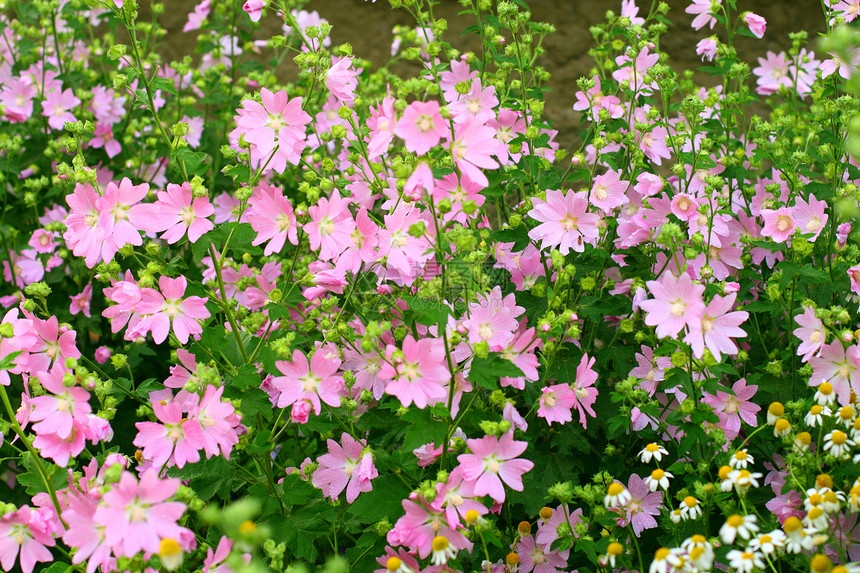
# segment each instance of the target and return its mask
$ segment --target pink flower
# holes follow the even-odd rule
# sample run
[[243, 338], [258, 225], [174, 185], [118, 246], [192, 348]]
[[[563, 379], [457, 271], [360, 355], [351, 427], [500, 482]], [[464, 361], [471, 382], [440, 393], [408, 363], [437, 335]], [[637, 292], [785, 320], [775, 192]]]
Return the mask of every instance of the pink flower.
[[257, 235], [252, 244], [257, 245], [270, 240], [264, 251], [264, 255], [268, 256], [275, 253], [279, 253], [288, 239], [292, 245], [298, 245], [297, 224], [292, 204], [284, 196], [282, 187], [275, 187], [265, 182], [261, 182], [254, 190], [249, 202], [249, 207], [246, 212], [246, 220], [250, 222]]
[[847, 269], [847, 273], [849, 277], [851, 291], [856, 294], [860, 295], [860, 264], [854, 266]]
[[676, 337], [685, 327], [696, 328], [699, 323], [706, 308], [702, 298], [705, 289], [704, 285], [694, 285], [689, 275], [685, 273], [678, 279], [670, 272], [665, 272], [659, 280], [646, 282], [648, 289], [655, 298], [646, 300], [640, 303], [640, 308], [647, 313], [645, 317], [645, 323], [650, 326], [656, 326], [656, 333], [659, 338]]
[[469, 119], [456, 126], [453, 140], [450, 147], [451, 153], [457, 167], [463, 176], [484, 188], [490, 184], [481, 169], [494, 169], [500, 166], [491, 156], [496, 153], [498, 146], [494, 129], [475, 120]]
[[708, 24], [712, 30], [717, 22], [714, 16], [716, 10], [720, 7], [722, 0], [692, 0], [692, 4], [685, 9], [685, 13], [697, 15], [692, 22], [692, 26], [696, 31]]
[[752, 34], [759, 39], [763, 37], [766, 29], [766, 21], [763, 17], [751, 12], [745, 12], [743, 15], [743, 19]]
[[395, 99], [390, 96], [386, 96], [378, 106], [370, 108], [370, 117], [367, 121], [367, 126], [370, 131], [367, 147], [368, 158], [372, 160], [388, 151], [391, 142], [395, 134], [394, 131], [397, 124], [396, 112], [394, 108]]
[[732, 338], [746, 337], [747, 333], [739, 326], [748, 319], [749, 313], [745, 311], [739, 311], [729, 312], [733, 306], [736, 298], [736, 292], [724, 297], [716, 295], [704, 310], [700, 321], [690, 325], [690, 329], [684, 341], [690, 344], [695, 358], [702, 358], [706, 346], [718, 363], [722, 358], [721, 352], [732, 356], [737, 354], [738, 349]]
[[844, 406], [849, 404], [851, 400], [851, 392], [860, 395], [860, 345], [854, 345], [846, 350], [841, 342], [837, 340], [824, 346], [819, 357], [812, 357], [809, 362], [813, 369], [813, 373], [809, 381], [809, 385], [815, 387], [825, 382], [829, 382], [836, 393], [840, 405]]
[[[174, 399], [165, 404], [160, 391], [151, 394], [152, 407], [158, 422], [137, 422], [135, 426], [139, 432], [132, 443], [142, 449], [143, 457], [157, 469], [167, 464], [181, 468], [187, 463], [195, 463], [200, 460], [199, 450], [202, 446], [199, 423], [184, 416], [180, 402]], [[171, 390], [164, 390], [167, 398], [172, 398]]]
[[774, 242], [781, 243], [787, 241], [795, 231], [796, 223], [791, 208], [787, 207], [783, 207], [778, 209], [761, 209], [761, 215], [764, 221], [764, 225], [760, 235], [766, 237], [770, 237]]
[[306, 136], [305, 127], [312, 119], [302, 108], [302, 97], [289, 100], [285, 90], [274, 93], [263, 87], [261, 93], [262, 104], [252, 100], [242, 100], [242, 109], [237, 110], [236, 121], [237, 127], [231, 135], [237, 142], [241, 135], [251, 145], [250, 154], [252, 164], [257, 167], [262, 167], [268, 162], [268, 168], [282, 174], [288, 162], [296, 166], [306, 145]]
[[209, 299], [196, 296], [190, 296], [183, 299], [187, 286], [187, 280], [183, 275], [173, 279], [163, 275], [159, 279], [160, 293], [153, 289], [145, 289], [139, 304], [135, 306], [135, 312], [148, 316], [137, 325], [137, 332], [144, 334], [151, 329], [154, 342], [161, 344], [166, 338], [171, 328], [179, 341], [183, 344], [187, 343], [190, 336], [202, 333], [202, 327], [197, 320], [207, 320], [211, 315], [204, 305]]
[[408, 407], [414, 402], [419, 409], [445, 400], [449, 393], [445, 385], [450, 379], [450, 373], [445, 361], [445, 351], [441, 340], [436, 338], [423, 338], [416, 341], [411, 334], [404, 338], [401, 352], [391, 344], [388, 348], [389, 361], [383, 364], [378, 375], [380, 379], [389, 381], [386, 386], [385, 392], [398, 398], [404, 407]]
[[47, 548], [55, 545], [51, 531], [52, 527], [40, 512], [32, 509], [26, 505], [22, 505], [18, 510], [7, 513], [0, 518], [0, 565], [6, 571], [11, 571], [20, 552], [20, 567], [23, 573], [31, 573], [36, 563], [43, 562], [51, 562], [54, 558]]
[[331, 67], [327, 70], [324, 82], [330, 93], [334, 96], [342, 103], [351, 103], [355, 98], [355, 90], [358, 83], [356, 78], [360, 72], [352, 67], [354, 57], [350, 56], [340, 58], [335, 61], [334, 56]]
[[204, 0], [196, 5], [191, 13], [188, 14], [188, 20], [183, 28], [183, 32], [187, 32], [200, 29], [204, 21], [208, 17], [210, 10], [210, 0]]
[[671, 358], [664, 356], [653, 357], [653, 348], [643, 345], [641, 347], [641, 353], [636, 353], [635, 358], [637, 362], [637, 366], [630, 371], [629, 375], [639, 379], [640, 387], [653, 396], [659, 382], [665, 379], [665, 370], [672, 368]]
[[341, 362], [337, 356], [330, 356], [326, 350], [320, 349], [313, 354], [309, 363], [305, 354], [297, 349], [293, 351], [292, 362], [284, 361], [276, 361], [276, 366], [283, 376], [275, 377], [271, 382], [280, 393], [276, 404], [280, 409], [302, 401], [307, 401], [313, 405], [314, 412], [319, 415], [321, 408], [320, 400], [333, 407], [340, 407], [341, 397], [345, 392], [343, 378], [336, 374]]
[[605, 173], [594, 178], [593, 185], [589, 197], [589, 201], [605, 213], [609, 213], [628, 202], [626, 194], [629, 184], [627, 181], [620, 180], [620, 173], [616, 171], [610, 170]]
[[113, 158], [121, 152], [122, 147], [119, 141], [114, 138], [111, 126], [107, 124], [97, 123], [93, 134], [93, 138], [90, 141], [90, 147], [95, 148], [104, 148], [109, 158]]
[[65, 218], [66, 229], [63, 236], [75, 256], [86, 256], [85, 262], [88, 268], [93, 268], [101, 257], [102, 245], [111, 228], [101, 224], [101, 210], [99, 202], [100, 197], [89, 183], [83, 184], [78, 183], [73, 193], [65, 197], [70, 209], [69, 213]]
[[751, 426], [757, 426], [756, 414], [761, 410], [760, 406], [751, 401], [758, 389], [758, 385], [747, 385], [746, 380], [742, 377], [732, 385], [732, 394], [718, 390], [716, 395], [705, 393], [701, 401], [713, 407], [719, 419], [717, 426], [723, 429], [729, 441], [733, 440], [739, 435], [742, 426], [741, 421], [745, 422]]
[[541, 250], [557, 248], [564, 256], [572, 249], [577, 252], [583, 252], [585, 243], [594, 244], [599, 236], [598, 226], [599, 216], [591, 213], [586, 213], [588, 206], [585, 193], [569, 191], [565, 194], [557, 190], [547, 190], [546, 195], [547, 200], [533, 199], [533, 209], [528, 212], [528, 216], [542, 223], [527, 234], [533, 240], [541, 240]]
[[696, 47], [696, 54], [701, 56], [703, 61], [706, 59], [711, 62], [717, 53], [718, 42], [716, 38], [712, 36], [699, 41]]
[[406, 499], [401, 501], [405, 514], [395, 524], [394, 528], [389, 531], [387, 535], [388, 542], [393, 545], [403, 545], [413, 550], [417, 550], [419, 557], [423, 559], [429, 556], [432, 549], [433, 539], [437, 536], [444, 536], [454, 549], [471, 549], [472, 543], [461, 533], [448, 525], [445, 515], [441, 510], [435, 510], [423, 498], [419, 498], [422, 504]]
[[194, 243], [204, 234], [214, 228], [214, 224], [207, 218], [214, 214], [214, 209], [207, 196], [195, 198], [190, 183], [186, 182], [181, 185], [168, 184], [166, 190], [158, 193], [158, 199], [155, 203], [139, 207], [135, 213], [139, 226], [145, 230], [153, 232], [163, 232], [161, 238], [171, 244], [175, 244], [187, 233], [189, 242]]
[[489, 495], [498, 503], [503, 503], [506, 497], [503, 482], [516, 491], [523, 491], [522, 475], [532, 469], [534, 465], [531, 461], [518, 458], [526, 449], [527, 441], [513, 441], [513, 430], [500, 437], [486, 436], [481, 439], [468, 439], [467, 443], [471, 454], [462, 454], [457, 457], [466, 480], [475, 482], [475, 496]]
[[577, 402], [577, 397], [568, 384], [560, 384], [547, 387], [542, 389], [537, 412], [538, 416], [546, 419], [549, 426], [554, 422], [566, 423], [572, 421], [571, 409]]
[[598, 395], [598, 389], [593, 387], [598, 378], [597, 372], [592, 369], [596, 359], [585, 354], [581, 358], [580, 364], [577, 367], [575, 380], [572, 387], [577, 400], [574, 406], [579, 413], [580, 423], [587, 428], [586, 417], [586, 413], [592, 417], [596, 417], [596, 414], [592, 407], [595, 402]]
[[75, 96], [71, 87], [63, 91], [57, 90], [46, 92], [43, 104], [43, 110], [42, 115], [48, 118], [48, 125], [55, 130], [63, 130], [66, 123], [75, 122], [76, 118], [70, 110], [80, 105], [81, 101]]
[[815, 242], [824, 228], [828, 221], [829, 217], [826, 211], [828, 205], [826, 201], [819, 201], [811, 193], [806, 201], [799, 197], [795, 200], [795, 205], [792, 211], [793, 216], [797, 222], [797, 226], [802, 234], [810, 234], [808, 242]]
[[516, 546], [516, 553], [519, 557], [520, 561], [518, 571], [522, 573], [554, 573], [567, 570], [567, 562], [569, 555], [569, 549], [565, 549], [561, 551], [553, 551], [548, 544], [544, 544], [536, 543], [534, 538], [530, 535], [520, 537], [520, 539]]
[[104, 364], [111, 358], [112, 352], [110, 348], [106, 346], [99, 346], [95, 351], [94, 355], [95, 361], [99, 364]]
[[188, 411], [188, 417], [199, 425], [199, 431], [195, 428], [197, 435], [199, 446], [205, 451], [207, 458], [221, 454], [228, 460], [232, 449], [239, 441], [237, 429], [241, 429], [241, 418], [230, 401], [222, 398], [224, 386], [216, 387], [210, 384], [206, 386], [204, 393], [197, 404], [195, 395]]
[[118, 556], [133, 557], [142, 551], [155, 554], [159, 552], [161, 539], [180, 540], [188, 530], [176, 524], [187, 507], [183, 503], [165, 501], [175, 494], [181, 482], [177, 479], [159, 479], [156, 469], [148, 469], [143, 472], [139, 483], [131, 472], [124, 471], [118, 484], [103, 495], [103, 505], [99, 506], [95, 513], [94, 519], [97, 525], [104, 528], [105, 540], [113, 549], [114, 554]]
[[420, 156], [425, 154], [433, 147], [438, 144], [441, 139], [449, 134], [448, 124], [441, 116], [439, 103], [434, 100], [424, 102], [415, 100], [407, 106], [403, 113], [394, 130], [394, 134], [403, 139], [407, 150]]
[[258, 22], [261, 18], [262, 14], [262, 10], [267, 4], [269, 0], [247, 0], [243, 5], [243, 9], [249, 16], [252, 22]]
[[802, 356], [802, 361], [807, 362], [814, 356], [820, 356], [825, 340], [826, 334], [823, 323], [820, 319], [816, 317], [814, 308], [807, 306], [803, 306], [803, 313], [795, 316], [795, 321], [801, 326], [793, 331], [794, 336], [800, 339], [802, 343], [798, 346], [797, 355]]
[[317, 204], [308, 208], [308, 213], [312, 221], [305, 224], [304, 229], [308, 236], [311, 249], [319, 252], [318, 256], [321, 261], [328, 261], [334, 259], [347, 248], [353, 245], [352, 233], [355, 228], [355, 223], [349, 210], [349, 201], [341, 198], [339, 191], [334, 191], [330, 198], [320, 198]]
[[635, 473], [629, 477], [627, 489], [631, 496], [631, 501], [621, 508], [613, 510], [624, 514], [616, 520], [619, 526], [624, 527], [631, 524], [636, 537], [640, 536], [643, 530], [657, 527], [657, 523], [654, 517], [660, 514], [663, 496], [662, 491], [651, 492], [647, 483]]
[[494, 109], [500, 103], [495, 93], [495, 86], [482, 87], [480, 80], [476, 78], [472, 82], [468, 92], [459, 96], [457, 100], [451, 103], [448, 108], [453, 115], [455, 123], [462, 123], [468, 119], [472, 119], [482, 124], [486, 123], [496, 117]]
[[336, 501], [342, 491], [346, 489], [346, 503], [353, 503], [361, 492], [367, 492], [372, 490], [371, 480], [377, 477], [378, 473], [373, 464], [371, 452], [364, 452], [366, 441], [357, 441], [348, 434], [344, 432], [341, 437], [342, 447], [330, 438], [327, 442], [329, 453], [322, 456], [317, 460], [319, 467], [312, 475], [311, 480], [313, 485], [322, 490], [324, 496]]

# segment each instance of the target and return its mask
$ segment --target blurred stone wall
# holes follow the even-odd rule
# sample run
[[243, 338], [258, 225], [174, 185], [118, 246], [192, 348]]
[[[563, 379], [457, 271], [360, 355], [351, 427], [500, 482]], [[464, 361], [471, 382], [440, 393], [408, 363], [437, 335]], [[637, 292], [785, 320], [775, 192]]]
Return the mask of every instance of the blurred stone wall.
[[[546, 114], [560, 132], [558, 139], [566, 148], [573, 145], [578, 127], [578, 113], [572, 111], [577, 78], [587, 74], [594, 63], [587, 53], [592, 44], [589, 27], [604, 20], [605, 12], [610, 9], [620, 12], [620, 0], [529, 0], [534, 20], [552, 23], [558, 31], [544, 42], [547, 51], [541, 64], [552, 73], [546, 100]], [[334, 26], [332, 36], [334, 43], [350, 42], [356, 54], [378, 65], [388, 57], [392, 36], [391, 31], [394, 25], [413, 25], [411, 18], [404, 10], [392, 10], [386, 0], [373, 3], [362, 0], [310, 0], [307, 10], [316, 10]], [[738, 10], [752, 11], [764, 17], [769, 22], [764, 39], [738, 38], [737, 45], [741, 54], [755, 68], [757, 57], [762, 56], [769, 50], [778, 52], [790, 48], [788, 33], [806, 29], [813, 43], [818, 33], [825, 29], [820, 0], [738, 0]], [[662, 41], [662, 46], [671, 56], [671, 64], [676, 70], [697, 68], [702, 64], [694, 52], [696, 43], [711, 32], [706, 29], [695, 31], [691, 27], [692, 16], [685, 13], [690, 0], [667, 0], [671, 10], [668, 16], [674, 25]], [[182, 34], [188, 13], [199, 0], [167, 0], [169, 8], [160, 21], [170, 31], [161, 50], [167, 58], [177, 58], [194, 49], [196, 33]], [[460, 31], [475, 21], [458, 13], [463, 9], [456, 0], [442, 0], [434, 13], [449, 20], [449, 31], [446, 39], [462, 49], [474, 49], [477, 45], [471, 37], [460, 37]], [[269, 14], [263, 23], [263, 32], [278, 33], [278, 19]], [[637, 0], [642, 13], [648, 10], [651, 0]], [[700, 81], [707, 83], [707, 76], [700, 76]]]

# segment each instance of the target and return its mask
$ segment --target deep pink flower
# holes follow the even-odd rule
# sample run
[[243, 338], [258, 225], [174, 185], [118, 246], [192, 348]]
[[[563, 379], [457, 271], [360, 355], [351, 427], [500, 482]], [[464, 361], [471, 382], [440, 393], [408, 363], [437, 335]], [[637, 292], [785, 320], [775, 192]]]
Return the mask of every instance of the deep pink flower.
[[323, 491], [323, 495], [336, 501], [341, 492], [346, 489], [346, 503], [352, 503], [361, 492], [367, 492], [372, 490], [371, 480], [377, 477], [378, 473], [373, 463], [372, 454], [363, 450], [366, 445], [366, 440], [357, 441], [348, 434], [344, 432], [341, 437], [342, 446], [330, 438], [327, 442], [329, 453], [323, 455], [317, 460], [319, 467], [312, 475], [311, 480], [313, 485]]
[[475, 483], [475, 496], [489, 495], [498, 503], [503, 503], [506, 497], [503, 483], [517, 491], [523, 491], [522, 475], [532, 469], [534, 465], [530, 460], [518, 458], [525, 450], [528, 444], [524, 441], [513, 441], [513, 430], [499, 437], [487, 436], [481, 439], [467, 439], [468, 448], [472, 453], [459, 455], [458, 460], [463, 471], [464, 478]]
[[528, 212], [528, 216], [542, 223], [530, 231], [528, 235], [533, 241], [542, 240], [541, 249], [544, 250], [558, 247], [560, 252], [566, 256], [572, 248], [575, 252], [584, 252], [584, 243], [595, 244], [599, 234], [598, 227], [599, 215], [587, 213], [588, 203], [584, 192], [574, 192], [570, 190], [565, 194], [557, 190], [547, 190], [546, 201], [533, 198], [533, 208]]

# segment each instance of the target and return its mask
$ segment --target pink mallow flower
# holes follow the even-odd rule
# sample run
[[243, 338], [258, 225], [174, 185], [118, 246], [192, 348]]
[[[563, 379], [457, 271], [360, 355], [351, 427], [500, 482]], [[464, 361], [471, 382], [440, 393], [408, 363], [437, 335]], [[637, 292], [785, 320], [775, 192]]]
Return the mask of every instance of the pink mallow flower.
[[807, 362], [815, 356], [819, 356], [825, 341], [826, 334], [822, 320], [816, 317], [815, 313], [815, 309], [809, 306], [803, 306], [803, 313], [796, 315], [795, 320], [800, 327], [793, 331], [794, 336], [800, 339], [802, 343], [798, 346], [797, 355], [802, 357], [802, 362]]
[[567, 562], [570, 550], [553, 551], [549, 544], [537, 543], [531, 535], [521, 537], [515, 548], [520, 560], [518, 571], [522, 573], [554, 573], [567, 570]]
[[258, 22], [261, 18], [262, 14], [262, 10], [267, 4], [269, 0], [247, 0], [243, 5], [243, 9], [248, 15], [252, 22]]
[[324, 83], [326, 87], [332, 95], [336, 97], [340, 103], [351, 103], [355, 98], [355, 90], [358, 84], [357, 77], [360, 72], [352, 66], [354, 58], [353, 56], [337, 58], [336, 62], [334, 56], [331, 67], [326, 72]]
[[131, 472], [124, 471], [119, 482], [114, 488], [104, 494], [102, 503], [95, 512], [94, 521], [104, 530], [105, 540], [117, 556], [133, 557], [142, 551], [157, 555], [162, 539], [179, 540], [191, 532], [177, 524], [186, 508], [184, 503], [167, 500], [175, 494], [180, 485], [180, 480], [170, 478], [162, 480], [155, 469], [149, 469], [142, 472], [140, 483]]
[[297, 224], [292, 204], [284, 196], [282, 187], [275, 187], [265, 182], [261, 182], [254, 190], [249, 201], [249, 207], [245, 212], [245, 218], [258, 234], [251, 245], [258, 245], [269, 240], [264, 251], [265, 257], [280, 252], [287, 240], [294, 245], [298, 245]]
[[833, 387], [840, 405], [845, 406], [851, 404], [851, 393], [860, 395], [860, 345], [851, 346], [846, 350], [841, 341], [837, 341], [824, 345], [819, 357], [813, 357], [809, 362], [813, 369], [813, 373], [809, 380], [809, 385], [815, 387], [825, 382], [829, 382]]
[[161, 395], [162, 391], [154, 392], [150, 395], [152, 407], [158, 422], [138, 422], [134, 425], [139, 431], [132, 444], [141, 448], [143, 457], [157, 469], [165, 465], [181, 468], [187, 463], [197, 463], [200, 459], [199, 450], [202, 446], [201, 430], [198, 422], [185, 417], [179, 401], [173, 400], [167, 402], [161, 398], [172, 398], [170, 390], [164, 390], [165, 396]]
[[620, 173], [616, 171], [610, 170], [605, 173], [594, 178], [593, 184], [589, 198], [590, 203], [594, 205], [605, 213], [609, 213], [628, 202], [626, 192], [629, 186], [629, 182], [620, 179]]
[[791, 237], [795, 230], [796, 226], [796, 222], [791, 208], [787, 207], [783, 207], [778, 209], [761, 209], [761, 215], [764, 221], [764, 225], [761, 232], [762, 236], [771, 238], [774, 242], [781, 243], [785, 242]]
[[598, 395], [598, 389], [594, 387], [598, 377], [597, 373], [593, 368], [596, 359], [585, 354], [581, 358], [580, 364], [577, 366], [575, 380], [572, 386], [576, 399], [574, 407], [579, 413], [580, 423], [587, 428], [586, 413], [592, 417], [597, 417], [593, 407]]
[[256, 167], [262, 167], [268, 162], [268, 168], [282, 174], [288, 162], [296, 166], [306, 145], [306, 125], [311, 122], [312, 117], [302, 110], [302, 97], [289, 100], [285, 90], [274, 93], [265, 88], [261, 88], [261, 103], [251, 100], [242, 100], [242, 109], [238, 109], [235, 117], [237, 128], [231, 134], [231, 139], [238, 141], [240, 136], [244, 136], [245, 141], [251, 144], [250, 157], [252, 164]]
[[643, 530], [656, 528], [658, 524], [654, 517], [659, 515], [662, 505], [663, 495], [661, 491], [651, 492], [647, 483], [636, 474], [632, 474], [629, 479], [627, 489], [631, 496], [631, 500], [622, 507], [612, 510], [624, 514], [617, 519], [617, 524], [622, 527], [631, 525], [635, 534], [638, 538]]
[[694, 285], [690, 276], [684, 272], [679, 279], [670, 272], [665, 272], [660, 279], [646, 283], [649, 290], [655, 298], [640, 302], [640, 308], [647, 313], [645, 317], [645, 323], [650, 326], [656, 326], [656, 333], [659, 338], [676, 337], [687, 325], [691, 328], [699, 328], [706, 304], [701, 300], [705, 289], [704, 285]]
[[449, 124], [441, 116], [439, 103], [434, 100], [425, 102], [415, 101], [409, 104], [404, 111], [394, 130], [396, 136], [403, 139], [407, 150], [420, 156], [425, 154], [444, 137], [449, 134]]
[[187, 343], [190, 336], [202, 334], [202, 327], [198, 321], [208, 319], [211, 315], [205, 305], [209, 298], [190, 296], [183, 299], [187, 286], [187, 281], [185, 277], [170, 278], [162, 275], [159, 279], [160, 293], [154, 289], [143, 289], [141, 301], [135, 306], [135, 312], [147, 316], [136, 325], [136, 332], [142, 335], [151, 330], [155, 343], [160, 344], [166, 339], [171, 328], [179, 341], [183, 344]]
[[597, 214], [587, 213], [588, 203], [585, 193], [569, 191], [565, 194], [557, 190], [547, 190], [546, 201], [533, 198], [533, 207], [527, 215], [542, 224], [529, 231], [528, 235], [533, 241], [541, 240], [541, 250], [557, 248], [564, 256], [572, 249], [577, 252], [583, 252], [585, 243], [594, 244], [599, 236], [598, 225], [600, 219]]
[[327, 442], [329, 453], [322, 455], [317, 461], [320, 467], [311, 475], [311, 483], [316, 487], [322, 490], [324, 496], [336, 501], [341, 492], [346, 489], [346, 503], [353, 503], [361, 492], [367, 492], [372, 490], [371, 480], [377, 477], [378, 473], [373, 463], [372, 453], [363, 450], [366, 445], [366, 440], [355, 440], [348, 434], [344, 432], [341, 437], [342, 446], [330, 438]]
[[752, 34], [757, 38], [761, 39], [764, 35], [767, 23], [764, 18], [752, 12], [745, 12], [743, 15], [743, 19]]
[[418, 409], [444, 401], [448, 395], [446, 384], [451, 376], [445, 361], [445, 351], [441, 340], [436, 338], [423, 338], [417, 341], [409, 334], [402, 342], [402, 352], [392, 345], [388, 346], [388, 361], [383, 364], [378, 375], [381, 380], [388, 380], [385, 392], [398, 398], [404, 407], [408, 407], [414, 402]]
[[506, 497], [503, 482], [516, 491], [523, 491], [522, 475], [535, 467], [532, 461], [518, 458], [525, 450], [528, 444], [524, 441], [514, 441], [513, 430], [499, 437], [487, 436], [481, 439], [467, 439], [468, 448], [472, 453], [459, 455], [458, 459], [465, 480], [474, 482], [474, 492], [476, 496], [490, 495], [497, 503], [503, 503]]
[[58, 89], [46, 93], [44, 102], [42, 115], [48, 118], [48, 125], [55, 130], [63, 130], [66, 123], [76, 121], [74, 114], [70, 111], [79, 105], [81, 102], [74, 94], [72, 88], [68, 88], [62, 92]]
[[745, 311], [736, 311], [730, 312], [735, 302], [736, 293], [732, 293], [725, 297], [716, 295], [704, 310], [699, 321], [691, 325], [688, 333], [684, 339], [691, 347], [695, 358], [702, 358], [706, 346], [717, 361], [721, 361], [722, 353], [733, 356], [737, 354], [738, 349], [732, 338], [744, 337], [748, 334], [739, 326], [749, 318], [749, 313]]
[[489, 181], [481, 169], [494, 169], [500, 166], [492, 157], [498, 151], [498, 142], [496, 138], [496, 130], [473, 119], [468, 119], [462, 123], [457, 124], [451, 144], [450, 151], [457, 167], [464, 177], [484, 188], [489, 185]]
[[50, 562], [54, 559], [51, 553], [47, 548], [55, 545], [52, 533], [52, 525], [42, 512], [24, 505], [17, 510], [7, 513], [0, 518], [0, 564], [4, 571], [11, 571], [20, 553], [20, 568], [23, 573], [31, 573], [36, 563], [43, 562]]
[[537, 415], [545, 419], [550, 426], [554, 422], [559, 422], [562, 424], [572, 421], [571, 409], [577, 402], [577, 398], [575, 394], [568, 384], [558, 384], [542, 388]]
[[718, 390], [716, 395], [704, 393], [703, 402], [713, 407], [719, 421], [716, 425], [724, 430], [726, 437], [729, 441], [734, 440], [740, 433], [742, 420], [753, 427], [757, 426], [756, 414], [761, 410], [760, 406], [751, 401], [758, 389], [758, 385], [747, 385], [746, 380], [742, 378], [732, 385], [732, 394]]
[[720, 7], [722, 0], [692, 0], [692, 2], [685, 10], [686, 13], [696, 15], [691, 24], [694, 29], [698, 30], [707, 25], [709, 25], [712, 30], [717, 22], [714, 15]]
[[278, 361], [274, 364], [283, 375], [273, 378], [272, 384], [280, 392], [276, 403], [277, 407], [282, 408], [304, 402], [310, 403], [318, 416], [321, 411], [321, 401], [333, 407], [340, 407], [341, 397], [346, 393], [343, 378], [336, 373], [342, 361], [337, 357], [331, 355], [324, 349], [318, 350], [312, 355], [310, 363], [304, 353], [297, 349], [293, 351], [292, 362]]
[[182, 185], [168, 184], [166, 190], [158, 192], [158, 199], [155, 203], [139, 206], [134, 214], [135, 220], [142, 229], [153, 232], [163, 232], [161, 238], [171, 244], [177, 243], [187, 233], [189, 242], [194, 243], [204, 234], [214, 228], [214, 223], [207, 218], [214, 214], [214, 209], [209, 200], [208, 196], [194, 197], [194, 193], [189, 183], [185, 181]]

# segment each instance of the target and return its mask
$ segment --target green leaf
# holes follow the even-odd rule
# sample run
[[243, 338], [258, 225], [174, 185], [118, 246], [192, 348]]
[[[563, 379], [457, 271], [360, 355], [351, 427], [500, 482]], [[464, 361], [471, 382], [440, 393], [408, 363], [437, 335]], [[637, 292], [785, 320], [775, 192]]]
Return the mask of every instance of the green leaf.
[[504, 358], [498, 353], [491, 353], [487, 358], [475, 357], [472, 362], [469, 374], [469, 380], [481, 387], [491, 391], [495, 390], [499, 388], [499, 379], [502, 377], [510, 377], [514, 378], [524, 376], [523, 371], [510, 361]]
[[230, 384], [238, 390], [244, 390], [250, 388], [259, 388], [261, 383], [260, 375], [259, 374], [254, 366], [250, 364], [244, 364], [239, 367]]
[[395, 476], [388, 474], [372, 480], [373, 490], [369, 492], [360, 494], [358, 498], [349, 506], [347, 513], [357, 516], [361, 523], [373, 523], [378, 522], [387, 517], [397, 515], [402, 512], [401, 501], [407, 497], [410, 492]]
[[217, 226], [212, 230], [202, 236], [192, 246], [192, 253], [196, 262], [201, 262], [203, 258], [210, 255], [210, 245], [214, 245], [220, 256], [224, 243], [229, 240], [227, 252], [232, 252], [238, 259], [244, 254], [257, 255], [263, 253], [262, 248], [251, 244], [257, 235], [249, 223], [227, 222]]
[[250, 419], [255, 417], [258, 413], [262, 415], [265, 420], [271, 420], [273, 409], [269, 396], [265, 392], [258, 388], [249, 388], [242, 390], [232, 387], [225, 388], [225, 396], [229, 399], [240, 399], [241, 403], [239, 409], [244, 419]]

